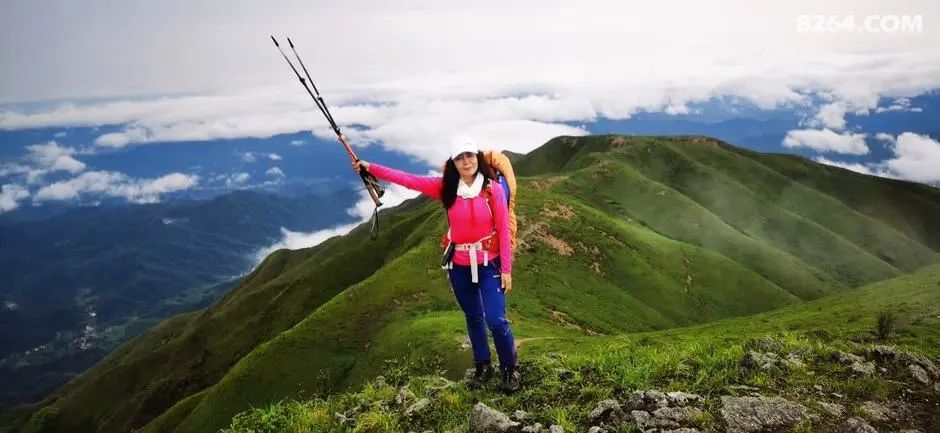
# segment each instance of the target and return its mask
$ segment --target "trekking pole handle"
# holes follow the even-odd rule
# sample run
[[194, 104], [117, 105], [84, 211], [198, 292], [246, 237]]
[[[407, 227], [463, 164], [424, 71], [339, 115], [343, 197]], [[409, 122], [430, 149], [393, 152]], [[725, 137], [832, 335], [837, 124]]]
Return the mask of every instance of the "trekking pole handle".
[[[375, 176], [368, 172], [368, 170], [360, 166], [358, 172], [370, 196], [377, 207], [383, 206], [380, 197], [384, 194], [384, 190]], [[348, 143], [344, 135], [340, 134], [338, 136], [340, 141], [344, 144], [348, 154], [356, 166], [360, 160]]]
[[383, 204], [380, 200], [381, 195], [384, 194], [384, 190], [379, 184], [377, 179], [365, 169], [361, 169], [360, 173], [359, 173], [368, 192], [376, 207], [382, 206]]

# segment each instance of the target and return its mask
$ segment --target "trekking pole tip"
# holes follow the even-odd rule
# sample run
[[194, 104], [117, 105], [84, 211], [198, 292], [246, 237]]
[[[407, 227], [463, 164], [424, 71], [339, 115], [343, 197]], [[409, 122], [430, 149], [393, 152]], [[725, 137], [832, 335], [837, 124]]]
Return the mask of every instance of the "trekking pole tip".
[[279, 47], [279, 45], [276, 39], [272, 34], [271, 36], [270, 36], [272, 40], [277, 47]]
[[291, 48], [292, 48], [293, 50], [294, 46], [290, 38], [288, 36], [287, 39]]

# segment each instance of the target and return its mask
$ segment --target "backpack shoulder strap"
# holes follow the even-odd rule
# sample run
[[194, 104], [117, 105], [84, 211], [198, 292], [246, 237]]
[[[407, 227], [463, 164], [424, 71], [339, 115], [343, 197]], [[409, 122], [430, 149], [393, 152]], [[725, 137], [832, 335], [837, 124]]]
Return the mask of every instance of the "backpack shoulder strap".
[[487, 206], [491, 214], [491, 218], [495, 221], [495, 212], [493, 208], [492, 201], [494, 197], [494, 191], [493, 193], [492, 183], [488, 183], [485, 189], [484, 187], [486, 197], [485, 198]]

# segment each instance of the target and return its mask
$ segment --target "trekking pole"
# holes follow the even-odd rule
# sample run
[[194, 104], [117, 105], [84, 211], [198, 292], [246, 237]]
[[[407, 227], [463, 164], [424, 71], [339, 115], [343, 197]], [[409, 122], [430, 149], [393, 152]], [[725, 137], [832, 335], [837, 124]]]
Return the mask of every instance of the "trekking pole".
[[[315, 85], [308, 71], [296, 50], [292, 41], [288, 38], [289, 44], [298, 62], [306, 75], [306, 79], [302, 76], [280, 46], [272, 34], [271, 39], [317, 106], [326, 118], [331, 127], [344, 147], [349, 157], [354, 163], [358, 163], [360, 160], [334, 120], [324, 100]], [[385, 190], [374, 176], [365, 169], [360, 167], [359, 174], [371, 198], [376, 206], [373, 214], [370, 238], [374, 240], [377, 236], [378, 220], [377, 212], [382, 203], [380, 199], [384, 194]], [[309, 80], [310, 86], [306, 85]]]

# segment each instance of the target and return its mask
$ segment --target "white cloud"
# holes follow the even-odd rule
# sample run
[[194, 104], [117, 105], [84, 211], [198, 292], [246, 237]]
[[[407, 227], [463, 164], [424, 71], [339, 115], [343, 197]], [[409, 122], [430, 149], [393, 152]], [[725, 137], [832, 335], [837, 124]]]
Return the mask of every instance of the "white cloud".
[[848, 109], [847, 105], [842, 102], [834, 102], [821, 107], [815, 119], [825, 127], [834, 130], [841, 130], [845, 128], [846, 123], [844, 117]]
[[[831, 106], [820, 111], [819, 123], [839, 131], [839, 103], [852, 110], [874, 109], [880, 97], [909, 97], [940, 86], [940, 51], [935, 49], [937, 26], [926, 26], [921, 35], [862, 35], [798, 33], [795, 29], [796, 16], [808, 13], [806, 4], [786, 2], [762, 4], [725, 0], [709, 4], [683, 3], [681, 15], [673, 2], [635, 4], [591, 1], [585, 5], [559, 1], [499, 3], [499, 15], [491, 12], [495, 4], [434, 2], [413, 9], [378, 2], [350, 5], [287, 3], [275, 8], [249, 3], [223, 6], [170, 1], [160, 5], [59, 4], [60, 15], [44, 13], [39, 6], [17, 5], [21, 12], [4, 14], [0, 52], [6, 68], [0, 92], [7, 99], [173, 93], [183, 96], [64, 105], [43, 110], [0, 112], [0, 128], [85, 125], [130, 125], [124, 130], [98, 137], [97, 145], [112, 146], [169, 141], [256, 137], [313, 130], [320, 136], [333, 138], [323, 118], [264, 35], [271, 27], [289, 30], [302, 55], [344, 59], [344, 62], [319, 62], [311, 71], [338, 120], [357, 146], [376, 142], [436, 164], [442, 159], [437, 145], [453, 135], [471, 130], [495, 131], [501, 126], [529, 122], [528, 133], [494, 134], [491, 146], [518, 151], [541, 144], [546, 133], [573, 134], [578, 130], [561, 122], [585, 122], [601, 116], [624, 118], [640, 111], [686, 112], [691, 104], [721, 95], [767, 108], [785, 104], [806, 104], [812, 94], [826, 95]], [[26, 61], [14, 41], [41, 28], [57, 28], [42, 49], [26, 53], [36, 61]], [[320, 35], [345, 30], [341, 23], [354, 21], [362, 25], [357, 37], [325, 41]], [[883, 13], [880, 4], [856, 1], [846, 13]], [[940, 12], [937, 2], [921, 1], [915, 9], [925, 14]], [[111, 30], [88, 27], [81, 18], [113, 22]], [[146, 46], [165, 55], [158, 58], [125, 47]], [[167, 37], [167, 21], [188, 31]], [[68, 75], [53, 74], [64, 68], [51, 65], [72, 65]], [[57, 82], [54, 92], [36, 83]], [[244, 47], [237, 56], [229, 56], [231, 46]], [[352, 131], [351, 124], [365, 125], [368, 131]], [[118, 40], [106, 36], [113, 31], [126, 35]], [[233, 72], [219, 81], [217, 70]], [[319, 26], [307, 26], [314, 13]], [[829, 4], [834, 14], [845, 7]]]
[[242, 185], [250, 179], [249, 173], [241, 172], [237, 173], [234, 173], [227, 177], [225, 177], [226, 186], [230, 187], [234, 187]]
[[[282, 236], [280, 240], [269, 246], [261, 248], [254, 254], [255, 261], [259, 263], [271, 253], [281, 248], [296, 249], [312, 247], [332, 237], [345, 235], [362, 223], [368, 221], [372, 217], [375, 206], [372, 200], [363, 188], [360, 192], [360, 200], [351, 208], [347, 210], [348, 214], [356, 218], [357, 222], [340, 225], [336, 227], [316, 231], [308, 233], [290, 231], [282, 227], [281, 232]], [[411, 198], [417, 197], [419, 193], [394, 184], [387, 184], [385, 193], [382, 198], [383, 205], [382, 209], [392, 208]]]
[[807, 129], [802, 130], [792, 130], [788, 132], [782, 143], [783, 146], [790, 148], [805, 147], [813, 149], [819, 152], [832, 152], [858, 155], [867, 154], [869, 150], [865, 140], [866, 134], [862, 133], [854, 133], [848, 132], [840, 134], [828, 129], [817, 130]]
[[14, 175], [19, 175], [26, 174], [33, 170], [30, 167], [19, 164], [13, 163], [9, 163], [0, 165], [0, 177], [4, 177]]
[[255, 260], [259, 263], [276, 250], [284, 248], [291, 249], [300, 249], [315, 246], [332, 237], [345, 235], [361, 223], [360, 222], [350, 224], [342, 225], [332, 228], [308, 233], [300, 232], [294, 232], [281, 227], [281, 239], [272, 245], [259, 249], [254, 255]]
[[812, 158], [817, 162], [828, 165], [842, 168], [868, 175], [875, 175], [884, 176], [884, 172], [878, 172], [866, 165], [858, 163], [849, 163], [836, 161], [823, 157]]
[[895, 157], [876, 163], [863, 164], [834, 161], [823, 157], [813, 158], [818, 162], [825, 164], [844, 168], [865, 174], [907, 180], [935, 185], [940, 184], [940, 142], [927, 136], [909, 132], [904, 132], [896, 138], [880, 132], [875, 138], [894, 144], [890, 147]]
[[271, 153], [267, 155], [270, 160], [277, 161], [282, 160], [282, 157], [279, 155], [275, 153]]
[[28, 152], [21, 160], [27, 164], [15, 163], [0, 164], [0, 176], [25, 176], [26, 183], [33, 184], [40, 182], [48, 173], [62, 171], [74, 174], [84, 170], [86, 165], [73, 157], [78, 151], [72, 148], [59, 146], [54, 140], [46, 143], [25, 146]]
[[885, 133], [877, 133], [875, 136], [876, 139], [883, 142], [894, 144], [896, 141], [895, 137], [889, 134]]
[[254, 162], [256, 159], [253, 153], [251, 152], [246, 152], [242, 154], [242, 161], [247, 162]]
[[927, 136], [909, 132], [905, 132], [899, 135], [893, 148], [895, 157], [883, 162], [884, 166], [900, 178], [925, 183], [940, 183], [940, 142]]
[[292, 140], [289, 144], [293, 146], [301, 146], [305, 144], [305, 141], [303, 140]]
[[103, 134], [95, 139], [95, 143], [97, 146], [121, 148], [130, 143], [138, 143], [147, 142], [152, 136], [146, 128], [138, 126], [130, 126], [123, 131]]
[[158, 202], [161, 195], [190, 188], [198, 183], [198, 177], [178, 173], [174, 173], [153, 179], [135, 179], [118, 172], [98, 171], [84, 172], [78, 176], [68, 180], [54, 183], [41, 188], [34, 196], [34, 201], [72, 200], [83, 194], [101, 194], [113, 197], [120, 197], [136, 203], [149, 203]]
[[[385, 183], [385, 192], [382, 198], [380, 199], [383, 204], [382, 209], [392, 208], [411, 198], [418, 197], [419, 193], [400, 186], [396, 184], [391, 184]], [[372, 215], [375, 205], [368, 193], [364, 188], [360, 188], [360, 200], [351, 208], [347, 210], [348, 214], [357, 218], [361, 221], [367, 221]]]
[[62, 138], [67, 136], [67, 133], [63, 131], [59, 131], [61, 132], [57, 132], [52, 136], [55, 138]]
[[271, 177], [277, 178], [281, 178], [285, 177], [285, 173], [278, 167], [272, 167], [265, 172], [266, 176]]
[[911, 102], [909, 98], [901, 97], [903, 98], [898, 98], [890, 105], [886, 107], [877, 107], [874, 112], [881, 113], [891, 111], [909, 111], [918, 112], [922, 110], [918, 107], [911, 107]]
[[0, 213], [16, 209], [18, 206], [18, 202], [29, 197], [29, 191], [25, 188], [19, 185], [13, 184], [7, 184], [0, 187]]
[[71, 156], [77, 152], [74, 149], [60, 146], [54, 141], [50, 141], [44, 144], [30, 145], [25, 147], [29, 150], [27, 158], [34, 162], [37, 166], [50, 172], [59, 171], [66, 171], [74, 174], [80, 172], [85, 169], [86, 165]]

